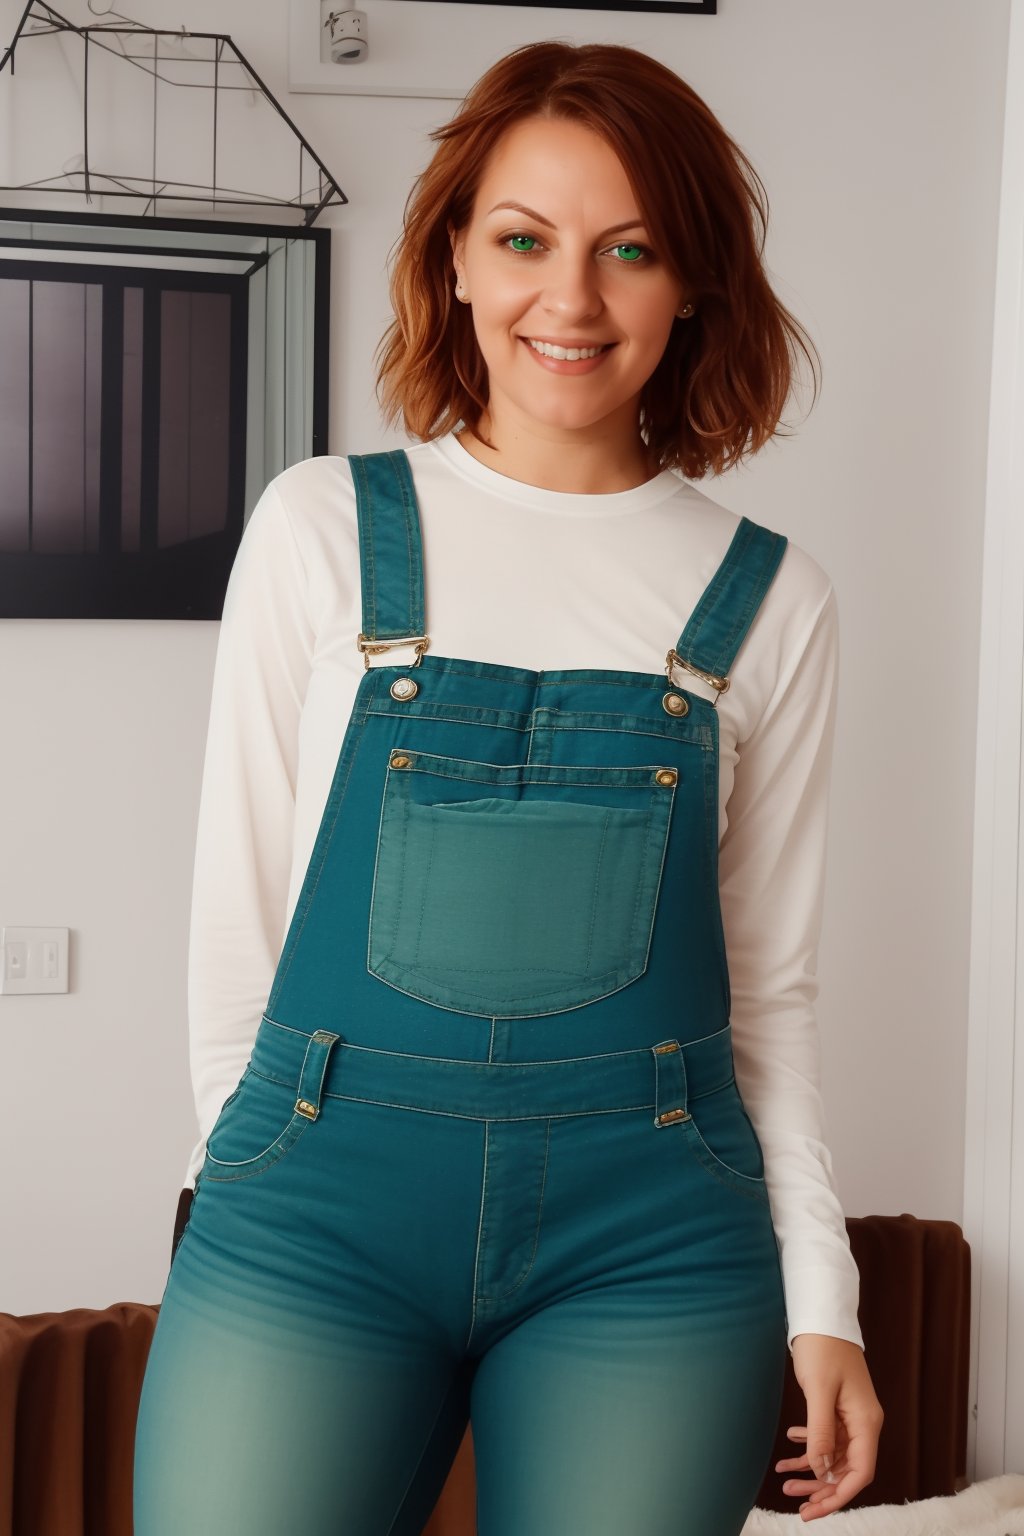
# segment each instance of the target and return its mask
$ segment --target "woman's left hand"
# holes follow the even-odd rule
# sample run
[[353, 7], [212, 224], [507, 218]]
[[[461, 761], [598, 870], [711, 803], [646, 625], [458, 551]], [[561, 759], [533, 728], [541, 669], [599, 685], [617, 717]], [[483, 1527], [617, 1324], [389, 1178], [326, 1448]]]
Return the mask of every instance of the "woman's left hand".
[[798, 1511], [804, 1521], [827, 1515], [842, 1507], [874, 1478], [878, 1443], [884, 1415], [871, 1381], [863, 1350], [854, 1342], [828, 1335], [809, 1333], [796, 1335], [791, 1343], [794, 1373], [807, 1401], [807, 1425], [791, 1426], [787, 1431], [789, 1439], [806, 1441], [805, 1455], [776, 1462], [777, 1472], [811, 1471], [811, 1478], [787, 1480], [782, 1486], [785, 1493], [808, 1498]]

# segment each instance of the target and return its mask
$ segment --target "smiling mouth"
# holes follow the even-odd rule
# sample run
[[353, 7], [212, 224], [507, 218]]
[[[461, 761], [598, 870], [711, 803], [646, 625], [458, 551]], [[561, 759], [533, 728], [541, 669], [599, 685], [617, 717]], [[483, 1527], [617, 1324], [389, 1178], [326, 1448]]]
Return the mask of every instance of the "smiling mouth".
[[576, 346], [563, 346], [537, 341], [529, 337], [520, 337], [524, 342], [540, 355], [559, 360], [575, 361], [588, 359], [610, 349], [615, 344], [611, 343], [580, 347]]

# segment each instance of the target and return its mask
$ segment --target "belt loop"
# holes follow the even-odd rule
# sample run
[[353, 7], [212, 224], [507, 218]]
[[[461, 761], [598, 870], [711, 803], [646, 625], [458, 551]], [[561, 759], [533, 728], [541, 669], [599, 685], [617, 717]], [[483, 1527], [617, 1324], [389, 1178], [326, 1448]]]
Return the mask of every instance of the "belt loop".
[[658, 1127], [690, 1119], [687, 1107], [687, 1083], [684, 1053], [677, 1039], [671, 1039], [652, 1046], [656, 1070], [656, 1098], [654, 1124]]
[[331, 1049], [341, 1037], [324, 1030], [317, 1030], [309, 1038], [301, 1071], [295, 1111], [314, 1121], [320, 1113], [320, 1100], [325, 1073]]

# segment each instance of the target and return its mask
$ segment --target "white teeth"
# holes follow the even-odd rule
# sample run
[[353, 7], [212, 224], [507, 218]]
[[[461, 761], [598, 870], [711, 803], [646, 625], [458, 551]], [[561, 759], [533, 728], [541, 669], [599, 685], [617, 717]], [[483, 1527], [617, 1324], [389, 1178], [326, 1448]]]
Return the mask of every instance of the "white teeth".
[[530, 347], [546, 356], [562, 360], [576, 360], [594, 357], [603, 351], [604, 347], [600, 346], [591, 348], [567, 348], [528, 339]]

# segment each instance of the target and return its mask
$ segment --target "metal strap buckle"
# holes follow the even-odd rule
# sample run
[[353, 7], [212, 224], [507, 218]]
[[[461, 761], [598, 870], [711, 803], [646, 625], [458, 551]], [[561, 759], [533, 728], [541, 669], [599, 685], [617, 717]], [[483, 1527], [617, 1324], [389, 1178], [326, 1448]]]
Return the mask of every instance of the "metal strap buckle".
[[678, 666], [688, 671], [699, 678], [710, 686], [720, 695], [729, 688], [729, 678], [718, 676], [702, 670], [680, 657], [675, 649], [669, 649], [666, 658], [666, 674], [670, 682], [674, 681], [672, 674], [673, 667]]
[[416, 658], [409, 666], [417, 666], [429, 644], [429, 636], [410, 636], [387, 640], [370, 639], [361, 632], [357, 640], [358, 649], [364, 654], [364, 668], [368, 670], [370, 666], [370, 655], [381, 654], [393, 648], [414, 644], [416, 649]]

